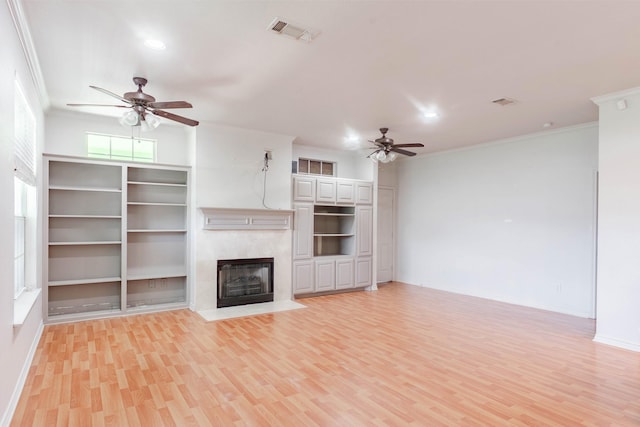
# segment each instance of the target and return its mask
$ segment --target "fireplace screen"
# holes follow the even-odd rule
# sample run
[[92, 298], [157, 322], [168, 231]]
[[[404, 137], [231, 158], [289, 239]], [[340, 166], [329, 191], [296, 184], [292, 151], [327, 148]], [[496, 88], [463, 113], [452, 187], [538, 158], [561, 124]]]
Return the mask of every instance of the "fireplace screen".
[[248, 259], [218, 260], [217, 268], [218, 274], [218, 290], [217, 307], [224, 307], [256, 303], [273, 301], [273, 258], [261, 258], [259, 259]]

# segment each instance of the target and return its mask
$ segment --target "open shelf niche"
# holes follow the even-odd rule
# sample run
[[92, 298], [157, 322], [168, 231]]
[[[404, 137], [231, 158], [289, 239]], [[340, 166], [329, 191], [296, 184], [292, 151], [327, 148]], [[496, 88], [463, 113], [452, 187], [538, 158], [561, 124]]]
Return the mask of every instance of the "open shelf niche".
[[314, 256], [353, 255], [355, 248], [354, 228], [355, 222], [355, 206], [340, 206], [314, 205], [314, 227], [313, 231], [314, 241]]

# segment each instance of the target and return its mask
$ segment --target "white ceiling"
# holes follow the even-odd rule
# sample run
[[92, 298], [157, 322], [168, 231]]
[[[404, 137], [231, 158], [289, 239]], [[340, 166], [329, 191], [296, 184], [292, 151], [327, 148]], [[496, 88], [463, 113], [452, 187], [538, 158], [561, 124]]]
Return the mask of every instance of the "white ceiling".
[[[118, 101], [88, 87], [92, 84], [120, 94], [135, 90], [131, 77], [140, 75], [150, 80], [145, 90], [161, 101], [188, 100], [195, 108], [171, 112], [207, 122], [293, 135], [298, 143], [346, 149], [355, 147], [344, 138], [352, 133], [361, 137], [360, 146], [367, 146], [366, 140], [378, 137], [378, 127], [390, 127], [389, 135], [398, 143], [422, 141], [426, 146], [421, 152], [437, 151], [540, 131], [546, 121], [560, 127], [597, 120], [597, 110], [590, 97], [640, 86], [640, 2], [634, 1], [285, 1], [168, 0], [164, 1], [96, 0], [22, 0], [52, 107], [66, 108], [66, 102], [113, 103]], [[275, 17], [321, 31], [312, 43], [305, 43], [269, 32], [266, 28]], [[165, 51], [152, 51], [142, 45], [146, 38], [160, 38], [168, 45]], [[438, 120], [422, 118], [421, 109], [436, 108], [441, 116]], [[504, 97], [519, 101], [511, 106], [497, 106], [490, 101]]]

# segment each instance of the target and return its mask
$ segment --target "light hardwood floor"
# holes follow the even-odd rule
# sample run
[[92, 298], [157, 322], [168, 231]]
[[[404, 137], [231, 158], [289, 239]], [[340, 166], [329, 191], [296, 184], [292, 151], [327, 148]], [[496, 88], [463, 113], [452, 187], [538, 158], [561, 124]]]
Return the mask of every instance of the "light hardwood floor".
[[12, 423], [16, 426], [48, 425], [67, 426], [159, 426], [163, 425], [340, 426], [414, 425], [425, 426], [640, 426], [640, 354], [592, 342], [595, 321], [396, 283], [391, 283], [374, 292], [361, 292], [304, 299], [305, 309], [207, 323], [195, 313], [185, 310], [45, 327], [28, 379]]

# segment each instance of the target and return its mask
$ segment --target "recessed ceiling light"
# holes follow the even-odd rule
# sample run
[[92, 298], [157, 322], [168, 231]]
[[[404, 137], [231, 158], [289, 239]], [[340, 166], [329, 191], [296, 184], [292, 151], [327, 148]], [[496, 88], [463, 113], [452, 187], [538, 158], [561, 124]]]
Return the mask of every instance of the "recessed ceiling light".
[[553, 122], [547, 122], [543, 124], [544, 129], [545, 128], [549, 128], [549, 127], [553, 126]]
[[438, 118], [439, 116], [437, 112], [433, 111], [424, 111], [423, 114], [424, 117], [430, 119]]
[[166, 46], [164, 42], [160, 40], [156, 39], [149, 39], [145, 40], [144, 45], [149, 48], [155, 50], [165, 50]]
[[357, 142], [359, 140], [359, 136], [357, 135], [353, 135], [353, 134], [346, 137], [347, 141], [352, 142]]

